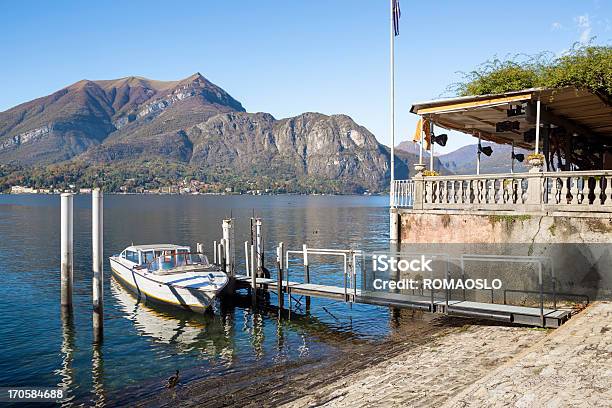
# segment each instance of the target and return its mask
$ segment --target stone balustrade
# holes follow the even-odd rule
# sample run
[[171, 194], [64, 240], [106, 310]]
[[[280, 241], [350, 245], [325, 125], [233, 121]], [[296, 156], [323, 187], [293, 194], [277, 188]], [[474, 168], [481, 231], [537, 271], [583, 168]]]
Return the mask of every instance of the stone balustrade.
[[410, 207], [423, 210], [436, 209], [495, 210], [528, 212], [559, 211], [612, 212], [612, 170], [592, 171], [550, 172], [533, 171], [525, 173], [473, 175], [429, 176], [418, 174], [411, 180], [396, 180], [393, 187], [391, 207]]

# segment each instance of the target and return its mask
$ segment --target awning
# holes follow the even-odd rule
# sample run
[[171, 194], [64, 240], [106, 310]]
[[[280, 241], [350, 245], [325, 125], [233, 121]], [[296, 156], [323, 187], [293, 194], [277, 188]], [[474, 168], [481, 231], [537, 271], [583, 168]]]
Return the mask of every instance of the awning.
[[525, 148], [532, 148], [533, 144], [524, 141], [523, 133], [535, 128], [535, 102], [539, 99], [541, 103], [541, 123], [565, 128], [568, 132], [584, 136], [595, 136], [604, 138], [603, 144], [612, 145], [612, 104], [607, 100], [586, 90], [570, 87], [559, 89], [535, 88], [501, 94], [472, 96], [436, 100], [413, 104], [411, 112], [428, 118], [438, 126], [477, 136], [479, 133], [482, 139], [503, 144], [514, 143]]

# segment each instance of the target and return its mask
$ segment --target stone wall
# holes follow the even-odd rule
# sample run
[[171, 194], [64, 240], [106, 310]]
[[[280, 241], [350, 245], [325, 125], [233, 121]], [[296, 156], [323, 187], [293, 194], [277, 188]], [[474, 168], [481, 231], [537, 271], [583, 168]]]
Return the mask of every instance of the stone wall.
[[[603, 215], [583, 213], [574, 215], [562, 214], [524, 214], [476, 211], [431, 211], [399, 210], [400, 226], [399, 234], [402, 252], [413, 252], [447, 254], [456, 258], [464, 254], [475, 254], [498, 255], [513, 257], [524, 256], [541, 256], [547, 258], [544, 273], [544, 291], [551, 291], [554, 283], [555, 291], [587, 295], [591, 299], [612, 299], [612, 215]], [[496, 275], [504, 276], [507, 287], [525, 290], [538, 290], [537, 274], [533, 265], [490, 261], [478, 265], [472, 264], [467, 267], [473, 276], [492, 277]]]

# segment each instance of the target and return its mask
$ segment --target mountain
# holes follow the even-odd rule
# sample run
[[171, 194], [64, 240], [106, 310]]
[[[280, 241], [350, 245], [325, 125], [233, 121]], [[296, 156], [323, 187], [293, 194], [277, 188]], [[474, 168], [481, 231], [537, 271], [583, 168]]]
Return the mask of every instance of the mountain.
[[[345, 115], [325, 115], [318, 113], [305, 113], [292, 118], [278, 119], [267, 113], [247, 113], [241, 104], [222, 89], [197, 73], [180, 81], [157, 81], [139, 77], [131, 77], [113, 80], [83, 80], [47, 96], [19, 105], [0, 114], [0, 164], [29, 168], [62, 164], [63, 172], [72, 171], [78, 175], [65, 178], [79, 184], [78, 176], [90, 167], [101, 174], [119, 168], [129, 177], [142, 175], [152, 167], [180, 168], [176, 175], [177, 179], [188, 174], [198, 174], [207, 179], [212, 175], [225, 180], [231, 177], [244, 181], [256, 179], [271, 184], [280, 179], [300, 185], [329, 185], [336, 191], [380, 191], [388, 188], [390, 156], [389, 149], [378, 142], [372, 133]], [[418, 157], [409, 153], [398, 153], [397, 178], [405, 178]], [[37, 181], [45, 172], [39, 171]]]
[[181, 127], [195, 120], [204, 120], [218, 113], [233, 111], [244, 111], [243, 106], [223, 90], [197, 73], [181, 81], [154, 81], [138, 77], [96, 81], [83, 80], [47, 96], [19, 105], [0, 114], [0, 163], [45, 164], [67, 160], [103, 143], [131, 135], [135, 137], [162, 136], [166, 132], [171, 138]]
[[[446, 171], [453, 174], [475, 174], [476, 168], [476, 160], [477, 144], [472, 144], [460, 148], [452, 152], [440, 155], [434, 155]], [[511, 170], [511, 157], [512, 147], [509, 145], [501, 145], [487, 142], [483, 142], [483, 146], [491, 146], [493, 150], [492, 156], [487, 156], [481, 153], [481, 174], [509, 173]], [[395, 148], [418, 156], [419, 152], [419, 145], [411, 142], [404, 141]], [[523, 172], [527, 170], [526, 166], [522, 163], [515, 161], [513, 169], [517, 172]], [[519, 148], [515, 148], [515, 154], [521, 153], [527, 156], [530, 152], [524, 149]], [[424, 150], [424, 158], [429, 158], [429, 153]]]

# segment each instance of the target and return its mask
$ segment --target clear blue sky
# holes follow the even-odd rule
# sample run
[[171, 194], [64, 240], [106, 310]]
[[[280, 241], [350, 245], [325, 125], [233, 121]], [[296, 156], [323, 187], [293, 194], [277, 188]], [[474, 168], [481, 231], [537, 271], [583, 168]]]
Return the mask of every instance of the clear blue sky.
[[[48, 94], [81, 79], [108, 79], [134, 75], [157, 79], [180, 79], [198, 71], [226, 90], [252, 112], [265, 111], [280, 119], [307, 111], [316, 111], [328, 114], [346, 113], [373, 132], [382, 143], [389, 144], [388, 0], [178, 1], [8, 1], [3, 2], [0, 23], [1, 82], [0, 111], [34, 98]], [[485, 0], [461, 1], [402, 1], [401, 33], [396, 42], [396, 142], [410, 139], [417, 117], [409, 113], [410, 103], [441, 97], [448, 84], [459, 80], [458, 71], [467, 71], [491, 57], [519, 53], [535, 53], [545, 49], [559, 54], [577, 41], [596, 36], [596, 43], [610, 43], [612, 36], [612, 0], [547, 0], [506, 2]], [[467, 142], [467, 137], [452, 137], [447, 151]]]

